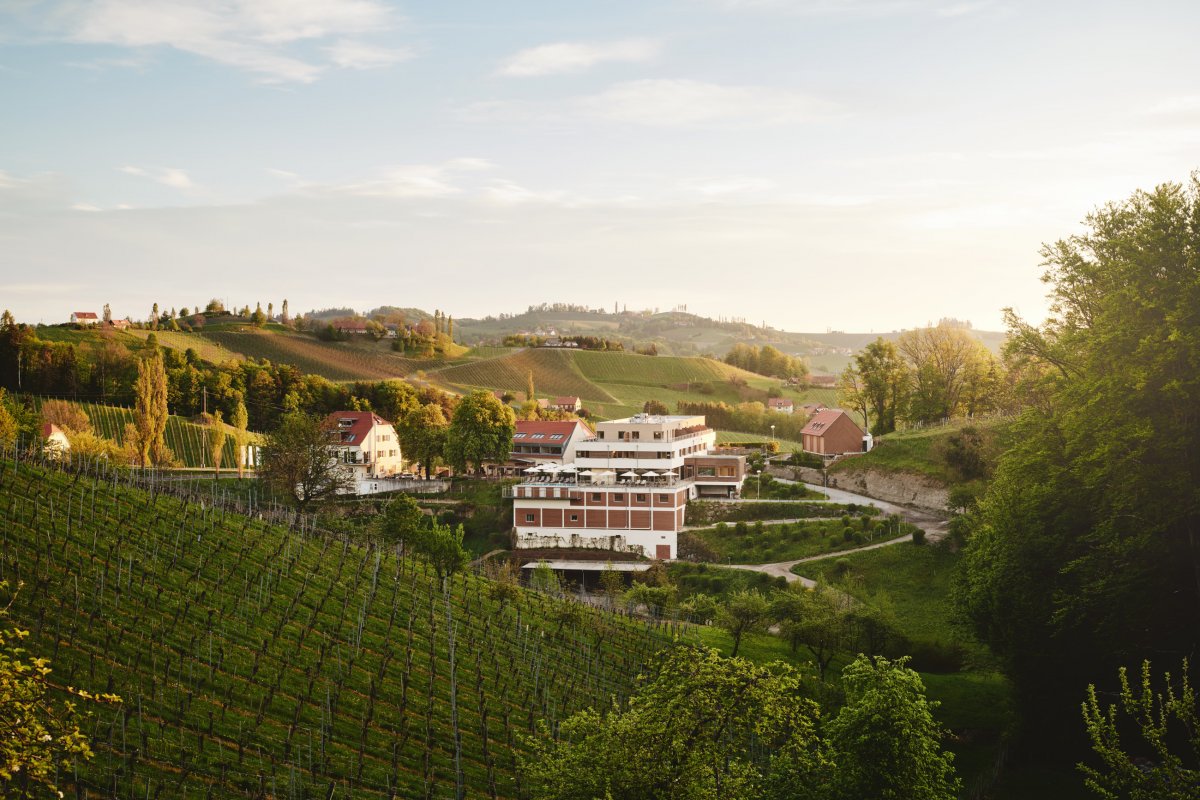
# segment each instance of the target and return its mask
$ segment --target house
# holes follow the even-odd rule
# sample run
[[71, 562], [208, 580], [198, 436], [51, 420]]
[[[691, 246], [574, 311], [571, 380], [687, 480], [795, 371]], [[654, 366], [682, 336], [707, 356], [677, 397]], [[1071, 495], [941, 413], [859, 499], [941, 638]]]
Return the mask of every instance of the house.
[[789, 414], [794, 413], [794, 405], [792, 399], [772, 397], [774, 398], [768, 398], [768, 409], [772, 411]]
[[399, 441], [393, 425], [372, 412], [354, 411], [338, 411], [326, 417], [326, 424], [331, 429], [338, 455], [338, 461], [347, 466], [354, 476], [357, 488], [361, 488], [363, 483], [375, 479], [397, 476], [401, 471], [403, 464]]
[[816, 388], [836, 388], [837, 376], [833, 375], [818, 375], [810, 374], [807, 379], [809, 386]]
[[92, 312], [83, 312], [77, 311], [71, 313], [70, 320], [70, 324], [93, 325], [98, 324], [100, 320], [96, 314]]
[[865, 452], [869, 450], [871, 445], [871, 436], [855, 423], [848, 413], [843, 410], [826, 408], [815, 413], [801, 431], [803, 451], [827, 458], [848, 454]]
[[517, 466], [526, 467], [546, 463], [568, 464], [573, 462], [577, 443], [593, 436], [594, 432], [587, 424], [579, 420], [553, 421], [531, 420], [518, 420], [512, 440], [511, 458]]
[[360, 319], [342, 319], [332, 323], [333, 328], [339, 333], [352, 334], [365, 334], [368, 332], [367, 321]]
[[536, 405], [538, 409], [548, 410], [550, 406], [549, 400], [545, 398], [536, 398]]
[[42, 427], [42, 437], [44, 441], [43, 450], [48, 458], [61, 458], [70, 451], [70, 443], [64, 431], [53, 423], [45, 423]]
[[578, 413], [582, 408], [582, 403], [580, 398], [576, 396], [560, 396], [555, 398], [554, 405], [558, 410], [573, 413]]
[[816, 413], [826, 408], [825, 404], [817, 402], [819, 403], [807, 403], [800, 406], [801, 411], [807, 416], [811, 416]]
[[514, 499], [514, 542], [517, 549], [564, 547], [635, 553], [659, 559], [676, 558], [678, 534], [684, 525], [687, 502], [702, 496], [738, 497], [746, 469], [745, 456], [715, 452], [716, 432], [706, 425], [704, 416], [663, 416], [639, 414], [632, 417], [598, 423], [594, 434], [575, 443], [573, 460], [531, 473], [510, 491]]
[[128, 329], [131, 323], [128, 319], [121, 319], [117, 320], [111, 320], [108, 324], [116, 330], [124, 330]]

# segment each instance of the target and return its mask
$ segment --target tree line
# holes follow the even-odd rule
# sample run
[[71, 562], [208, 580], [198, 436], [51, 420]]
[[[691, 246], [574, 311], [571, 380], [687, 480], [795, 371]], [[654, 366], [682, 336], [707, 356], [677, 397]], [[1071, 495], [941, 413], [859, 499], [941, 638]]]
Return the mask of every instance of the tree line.
[[724, 359], [725, 363], [757, 374], [788, 380], [801, 380], [810, 372], [804, 359], [787, 355], [771, 345], [756, 346], [739, 343], [734, 345]]

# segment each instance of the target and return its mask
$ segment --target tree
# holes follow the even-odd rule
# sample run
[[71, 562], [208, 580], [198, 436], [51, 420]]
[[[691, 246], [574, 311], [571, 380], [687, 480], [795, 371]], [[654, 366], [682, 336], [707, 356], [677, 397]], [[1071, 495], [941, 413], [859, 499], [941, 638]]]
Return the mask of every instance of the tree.
[[354, 488], [353, 474], [339, 460], [334, 428], [317, 416], [293, 412], [284, 416], [276, 430], [266, 435], [261, 451], [260, 475], [267, 483], [282, 493], [295, 498], [298, 510], [302, 513], [313, 503]]
[[931, 715], [937, 704], [926, 700], [920, 675], [905, 666], [907, 658], [891, 661], [880, 656], [860, 656], [843, 670], [842, 680], [847, 702], [826, 728], [838, 767], [833, 772], [833, 796], [839, 800], [856, 800], [869, 797], [881, 800], [955, 800], [961, 785], [955, 774], [952, 754], [941, 751], [941, 741], [945, 733]]
[[285, 298], [282, 303], [281, 310], [280, 320], [283, 325], [288, 325], [290, 321], [289, 315], [288, 300]]
[[112, 314], [110, 306], [108, 303], [105, 303], [103, 307], [103, 323], [112, 323]]
[[430, 478], [431, 471], [444, 455], [449, 424], [439, 404], [431, 403], [413, 409], [400, 419], [397, 431], [405, 456], [420, 465], [424, 472], [426, 479]]
[[445, 455], [447, 459], [456, 469], [465, 470], [469, 466], [478, 471], [486, 461], [502, 462], [507, 459], [511, 450], [512, 435], [515, 431], [515, 416], [512, 410], [502, 404], [489, 391], [479, 390], [463, 398], [455, 409], [447, 432]]
[[896, 345], [881, 338], [877, 338], [854, 357], [854, 365], [848, 368], [839, 387], [839, 399], [860, 411], [868, 421], [872, 435], [881, 435], [895, 431], [898, 414], [902, 411], [909, 384], [909, 370]]
[[425, 520], [425, 515], [412, 497], [408, 495], [401, 495], [388, 502], [379, 521], [379, 531], [385, 540], [399, 544], [405, 551], [410, 543], [416, 540]]
[[1078, 708], [1072, 700], [1087, 683], [1110, 686], [1118, 667], [1152, 653], [1192, 653], [1200, 646], [1200, 390], [1200, 260], [1200, 174], [1186, 185], [1168, 184], [1094, 211], [1084, 232], [1043, 248], [1051, 300], [1051, 317], [1037, 327], [1008, 312], [1011, 343], [1006, 355], [1040, 367], [1038, 409], [1020, 417], [978, 509], [966, 515], [969, 532], [957, 594], [958, 604], [978, 634], [1001, 659], [1019, 701], [1028, 744], [1076, 742]]
[[709, 648], [677, 645], [668, 650], [653, 673], [643, 676], [643, 683], [625, 705], [614, 705], [605, 716], [590, 708], [562, 722], [554, 739], [544, 727], [542, 735], [530, 742], [531, 750], [518, 756], [523, 782], [534, 800], [588, 800], [606, 797], [650, 800], [761, 797], [818, 798], [830, 767], [816, 730], [817, 706], [803, 694], [799, 676], [787, 665], [757, 666], [743, 659], [725, 659]]
[[159, 325], [159, 307], [157, 303], [153, 303], [152, 312], [150, 320], [152, 329], [157, 330]]
[[47, 423], [53, 424], [70, 433], [90, 432], [92, 428], [90, 420], [86, 413], [80, 406], [65, 400], [50, 399], [43, 402], [40, 411], [42, 420]]
[[435, 522], [431, 527], [419, 529], [415, 542], [415, 549], [429, 560], [440, 582], [444, 585], [447, 579], [467, 566], [470, 560], [469, 552], [462, 546], [464, 531], [461, 525], [452, 528], [447, 525], [441, 525]]
[[908, 359], [912, 384], [908, 399], [907, 418], [917, 422], [931, 422], [958, 415], [964, 411], [963, 403], [969, 379], [991, 357], [982, 344], [965, 328], [948, 321], [942, 321], [937, 326], [905, 331], [898, 340], [897, 349]]
[[536, 396], [533, 373], [531, 369], [527, 372], [526, 397], [526, 402], [533, 402], [537, 400]]
[[[1174, 686], [1170, 672], [1164, 676], [1165, 690], [1156, 690], [1153, 685], [1149, 660], [1142, 663], [1140, 692], [1135, 695], [1124, 666], [1119, 671], [1120, 705], [1100, 706], [1095, 685], [1090, 685], [1082, 707], [1086, 731], [1103, 768], [1080, 764], [1087, 786], [1104, 798], [1130, 798], [1134, 800], [1156, 800], [1160, 798], [1200, 799], [1200, 714], [1188, 674], [1188, 661], [1184, 659], [1178, 687]], [[1135, 730], [1140, 740], [1132, 753], [1122, 743], [1120, 733], [1123, 726]], [[1183, 758], [1170, 748], [1175, 743], [1188, 754]]]
[[670, 415], [670, 408], [660, 400], [652, 399], [645, 402], [643, 408], [643, 413], [654, 415]]
[[252, 322], [257, 326], [262, 327], [267, 321], [268, 317], [261, 307], [261, 303], [256, 303], [256, 308], [250, 317]]
[[[79, 726], [83, 719], [73, 702], [53, 699], [49, 692], [51, 667], [47, 658], [31, 657], [19, 644], [29, 632], [7, 624], [8, 611], [12, 603], [11, 597], [0, 613], [0, 726], [4, 733], [0, 740], [0, 794], [7, 798], [30, 798], [62, 795], [55, 783], [58, 773], [73, 770], [76, 760], [90, 760], [93, 755], [88, 739]], [[69, 688], [66, 692], [75, 699], [108, 704], [120, 704], [120, 697], [110, 694], [93, 694], [84, 690]], [[9, 589], [7, 582], [0, 582], [0, 591]]]
[[822, 682], [834, 656], [847, 649], [852, 638], [848, 615], [850, 599], [842, 593], [827, 587], [819, 587], [811, 590], [803, 589], [796, 591], [796, 598], [785, 604], [776, 604], [776, 612], [782, 633], [789, 642], [806, 645], [812, 653]]
[[8, 450], [14, 447], [17, 443], [20, 433], [20, 427], [18, 421], [5, 405], [0, 404], [0, 450]]
[[736, 657], [744, 634], [764, 629], [769, 616], [770, 608], [768, 601], [758, 592], [753, 590], [744, 590], [733, 593], [729, 598], [726, 606], [717, 617], [717, 623], [734, 637], [734, 645], [731, 656]]
[[212, 414], [207, 431], [209, 452], [212, 462], [215, 476], [219, 477], [222, 457], [227, 435], [220, 410], [216, 410]]
[[231, 423], [234, 428], [234, 435], [236, 462], [239, 480], [243, 478], [246, 458], [246, 448], [248, 440], [248, 415], [246, 406], [240, 395], [236, 402], [231, 419]]
[[138, 362], [138, 372], [134, 387], [135, 398], [134, 424], [137, 434], [137, 443], [139, 462], [142, 466], [167, 463], [172, 459], [165, 443], [164, 436], [168, 416], [167, 397], [167, 382], [162, 355], [156, 351]]

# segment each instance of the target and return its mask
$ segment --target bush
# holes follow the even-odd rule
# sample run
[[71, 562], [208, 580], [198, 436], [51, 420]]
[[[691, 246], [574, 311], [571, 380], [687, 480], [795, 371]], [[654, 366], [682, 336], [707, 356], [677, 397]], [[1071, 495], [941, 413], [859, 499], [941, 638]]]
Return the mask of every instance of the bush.
[[854, 529], [848, 526], [843, 529], [842, 536], [843, 541], [847, 542], [851, 541], [855, 534]]
[[925, 543], [926, 533], [923, 529], [917, 528], [912, 531], [912, 540], [914, 545], [920, 546]]
[[840, 578], [845, 576], [851, 570], [851, 563], [849, 559], [843, 557], [835, 560], [834, 565], [834, 575]]

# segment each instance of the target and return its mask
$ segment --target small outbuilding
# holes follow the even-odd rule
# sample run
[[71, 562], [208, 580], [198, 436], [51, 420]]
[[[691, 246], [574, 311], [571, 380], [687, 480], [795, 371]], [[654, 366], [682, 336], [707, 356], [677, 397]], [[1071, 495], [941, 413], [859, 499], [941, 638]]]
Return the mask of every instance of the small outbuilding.
[[829, 458], [836, 456], [869, 451], [871, 444], [870, 436], [844, 410], [827, 408], [816, 412], [802, 430], [802, 447], [805, 452]]

